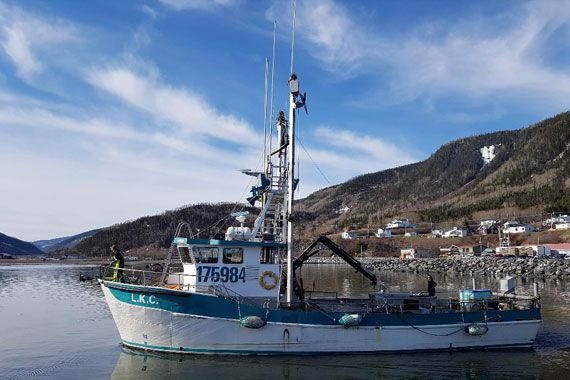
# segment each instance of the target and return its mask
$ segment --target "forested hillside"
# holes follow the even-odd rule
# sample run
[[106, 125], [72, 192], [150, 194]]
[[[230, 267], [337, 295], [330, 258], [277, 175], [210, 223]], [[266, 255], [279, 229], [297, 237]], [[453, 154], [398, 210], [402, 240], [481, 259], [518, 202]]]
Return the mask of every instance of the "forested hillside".
[[[235, 211], [240, 210], [249, 211], [256, 214], [256, 209], [235, 203], [222, 203], [220, 204], [200, 204], [181, 208], [158, 215], [142, 217], [134, 221], [127, 222], [104, 229], [92, 236], [83, 240], [72, 249], [60, 251], [64, 253], [74, 252], [90, 256], [109, 255], [109, 247], [115, 243], [123, 250], [147, 246], [169, 247], [179, 222], [187, 222], [193, 235], [204, 237], [220, 237], [231, 224], [235, 224], [235, 219], [229, 215]], [[182, 236], [190, 236], [188, 230], [185, 226]]]
[[[474, 218], [476, 213], [496, 214], [498, 210], [507, 209], [514, 217], [519, 212], [570, 211], [570, 113], [564, 113], [521, 130], [493, 133], [461, 139], [444, 145], [426, 160], [414, 164], [360, 176], [344, 183], [315, 192], [299, 203], [299, 208], [306, 217], [304, 222], [321, 228], [313, 228], [313, 232], [332, 232], [346, 226], [362, 227], [367, 224], [380, 224], [382, 219], [397, 216], [409, 216], [418, 221], [433, 222]], [[494, 145], [496, 155], [490, 163], [485, 163], [481, 155], [480, 148]], [[339, 213], [341, 208], [346, 208], [349, 212]]]

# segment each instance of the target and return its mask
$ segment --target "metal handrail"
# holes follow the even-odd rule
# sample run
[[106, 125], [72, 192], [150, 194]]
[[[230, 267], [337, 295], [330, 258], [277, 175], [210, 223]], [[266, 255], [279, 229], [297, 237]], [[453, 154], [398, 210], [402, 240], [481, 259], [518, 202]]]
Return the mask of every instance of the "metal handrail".
[[[139, 284], [145, 286], [153, 285], [156, 286], [161, 284], [160, 278], [163, 272], [153, 271], [131, 268], [118, 268], [108, 265], [100, 268], [100, 279], [110, 281], [108, 277], [114, 276], [115, 271], [121, 271], [123, 282]], [[193, 275], [184, 273], [172, 273], [168, 275], [178, 275], [178, 285], [185, 285], [180, 281], [182, 276], [194, 277], [197, 275]], [[133, 274], [137, 278], [132, 278]], [[128, 277], [131, 273], [131, 278]]]

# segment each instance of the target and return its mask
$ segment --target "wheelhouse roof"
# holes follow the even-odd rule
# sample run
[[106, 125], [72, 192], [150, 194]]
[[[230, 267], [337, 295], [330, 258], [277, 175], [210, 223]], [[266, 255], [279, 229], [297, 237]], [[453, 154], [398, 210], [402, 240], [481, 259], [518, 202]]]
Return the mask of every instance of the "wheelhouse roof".
[[287, 245], [282, 243], [266, 242], [244, 241], [240, 240], [228, 240], [206, 239], [191, 239], [178, 237], [173, 239], [173, 244], [203, 245], [218, 246], [229, 246], [236, 247], [234, 246], [249, 247], [266, 247], [285, 248]]

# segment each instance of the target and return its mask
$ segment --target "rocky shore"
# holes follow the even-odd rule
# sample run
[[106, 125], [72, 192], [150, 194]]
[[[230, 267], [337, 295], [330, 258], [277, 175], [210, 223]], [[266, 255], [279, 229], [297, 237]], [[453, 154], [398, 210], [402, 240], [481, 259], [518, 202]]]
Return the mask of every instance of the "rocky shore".
[[[378, 270], [396, 271], [420, 274], [430, 273], [435, 274], [452, 274], [459, 275], [503, 277], [508, 275], [526, 278], [540, 279], [547, 278], [570, 280], [570, 260], [527, 257], [523, 258], [519, 257], [447, 257], [443, 258], [419, 259], [404, 260], [397, 258], [365, 258], [361, 260], [366, 267]], [[343, 262], [337, 258], [311, 259], [311, 263], [334, 264]]]

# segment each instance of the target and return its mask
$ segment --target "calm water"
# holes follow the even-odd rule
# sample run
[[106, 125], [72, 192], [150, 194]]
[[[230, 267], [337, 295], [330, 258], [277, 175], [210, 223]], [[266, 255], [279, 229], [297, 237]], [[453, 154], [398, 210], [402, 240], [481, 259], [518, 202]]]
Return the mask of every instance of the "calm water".
[[[466, 352], [368, 356], [348, 355], [305, 357], [246, 357], [184, 356], [146, 353], [121, 348], [116, 328], [96, 282], [78, 282], [79, 274], [93, 269], [79, 266], [40, 265], [36, 266], [0, 266], [0, 379], [106, 379], [220, 379], [224, 378], [241, 379], [290, 379], [451, 378], [487, 379], [492, 378], [567, 379], [570, 368], [570, 285], [556, 282], [541, 283], [544, 322], [538, 336], [535, 350], [499, 350]], [[342, 266], [314, 266], [303, 267], [304, 286], [309, 289], [324, 290], [330, 286], [343, 295], [356, 294], [370, 290], [368, 283], [350, 268]], [[425, 290], [425, 279], [414, 275], [399, 273], [379, 273], [381, 277], [392, 290]], [[439, 292], [443, 293], [462, 286], [471, 287], [471, 279], [466, 277], [436, 277]], [[530, 293], [532, 285], [519, 282], [517, 291]], [[478, 283], [479, 287], [497, 288], [497, 280]]]

